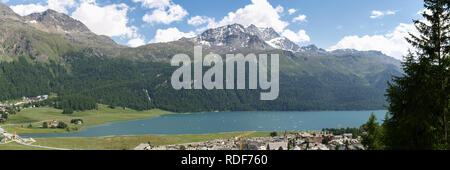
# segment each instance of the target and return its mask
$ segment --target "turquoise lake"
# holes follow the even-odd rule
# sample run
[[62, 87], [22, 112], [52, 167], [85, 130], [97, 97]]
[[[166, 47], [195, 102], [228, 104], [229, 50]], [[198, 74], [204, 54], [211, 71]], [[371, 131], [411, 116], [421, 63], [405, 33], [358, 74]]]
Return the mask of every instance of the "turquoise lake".
[[260, 131], [292, 131], [321, 130], [324, 128], [359, 127], [367, 121], [371, 113], [375, 113], [379, 121], [384, 118], [387, 110], [377, 110], [375, 111], [320, 111], [288, 112], [216, 112], [188, 114], [174, 114], [145, 119], [112, 123], [95, 126], [87, 127], [78, 132], [70, 133], [40, 134], [20, 135], [23, 137], [31, 137], [35, 138], [50, 137], [92, 137], [107, 136], [130, 135], [159, 134], [203, 134], [225, 132]]

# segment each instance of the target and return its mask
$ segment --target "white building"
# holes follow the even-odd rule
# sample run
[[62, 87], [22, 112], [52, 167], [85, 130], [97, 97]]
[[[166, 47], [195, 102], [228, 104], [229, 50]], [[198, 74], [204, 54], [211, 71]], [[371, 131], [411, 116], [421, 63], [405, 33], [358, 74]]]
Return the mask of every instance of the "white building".
[[351, 133], [347, 133], [342, 135], [344, 136], [342, 137], [352, 139], [353, 135]]

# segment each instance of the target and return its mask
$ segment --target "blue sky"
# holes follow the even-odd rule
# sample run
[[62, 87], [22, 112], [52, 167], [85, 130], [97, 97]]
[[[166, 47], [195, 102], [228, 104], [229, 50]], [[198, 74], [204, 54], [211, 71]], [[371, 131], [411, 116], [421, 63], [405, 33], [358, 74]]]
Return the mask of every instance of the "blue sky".
[[263, 27], [275, 27], [278, 32], [302, 46], [303, 45], [314, 44], [321, 48], [327, 49], [354, 48], [360, 50], [379, 50], [389, 55], [399, 58], [408, 49], [407, 43], [401, 41], [408, 31], [414, 31], [412, 25], [412, 19], [420, 19], [418, 12], [423, 9], [423, 0], [417, 0], [283, 0], [108, 0], [104, 1], [86, 0], [0, 0], [4, 2], [19, 14], [26, 15], [32, 12], [40, 12], [49, 8], [65, 13], [81, 21], [97, 34], [108, 35], [120, 44], [135, 46], [156, 42], [162, 42], [174, 40], [184, 36], [192, 36], [201, 32], [206, 29], [236, 22], [244, 25], [253, 24]]

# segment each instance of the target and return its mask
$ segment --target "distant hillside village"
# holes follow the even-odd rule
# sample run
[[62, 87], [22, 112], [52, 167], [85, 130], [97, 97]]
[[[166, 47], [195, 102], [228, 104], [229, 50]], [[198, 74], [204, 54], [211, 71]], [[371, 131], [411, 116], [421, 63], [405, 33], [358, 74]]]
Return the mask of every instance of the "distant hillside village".
[[49, 95], [38, 95], [40, 96], [32, 97], [21, 97], [23, 98], [19, 101], [13, 102], [7, 102], [9, 101], [4, 102], [0, 102], [0, 123], [3, 122], [5, 122], [10, 114], [14, 114], [22, 109], [27, 108], [31, 108], [36, 107], [33, 103], [38, 102], [49, 99]]
[[359, 136], [354, 136], [350, 133], [346, 134], [338, 135], [329, 134], [328, 132], [321, 131], [319, 132], [303, 132], [292, 134], [285, 134], [280, 136], [262, 137], [257, 137], [242, 139], [238, 137], [231, 139], [192, 143], [184, 144], [161, 146], [153, 146], [149, 143], [143, 143], [136, 147], [135, 150], [364, 150], [364, 146], [361, 144], [362, 138]]

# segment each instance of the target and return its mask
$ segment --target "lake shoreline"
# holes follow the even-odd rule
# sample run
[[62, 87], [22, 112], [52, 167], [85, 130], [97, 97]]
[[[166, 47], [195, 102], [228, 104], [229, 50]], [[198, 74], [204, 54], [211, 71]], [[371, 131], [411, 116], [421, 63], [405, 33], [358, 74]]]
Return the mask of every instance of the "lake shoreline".
[[[26, 109], [11, 116], [6, 123], [1, 125], [5, 130], [14, 133], [15, 130], [20, 135], [35, 134], [40, 133], [44, 134], [63, 133], [75, 133], [83, 130], [88, 127], [123, 121], [146, 119], [162, 115], [173, 114], [173, 112], [157, 109], [143, 111], [139, 111], [128, 109], [113, 109], [109, 108], [105, 105], [99, 105], [98, 110], [93, 110], [76, 112], [72, 114], [62, 114], [62, 110], [57, 109], [50, 107], [45, 107]], [[53, 121], [52, 120], [64, 122], [69, 125], [69, 130], [65, 129], [51, 128], [41, 128], [43, 122]], [[71, 119], [82, 119], [84, 122], [80, 125], [70, 124]], [[27, 127], [32, 124], [31, 128]]]
[[[384, 110], [374, 110], [372, 111], [341, 111], [335, 112], [325, 111], [303, 112], [207, 112], [202, 114], [192, 113], [180, 113], [164, 114], [149, 118], [112, 122], [92, 126], [88, 126], [76, 132], [56, 133], [40, 133], [20, 134], [27, 137], [41, 138], [56, 137], [96, 137], [115, 136], [138, 135], [168, 135], [199, 134], [224, 133], [256, 131], [260, 132], [279, 131], [312, 131], [319, 131], [325, 128], [358, 127], [362, 125], [367, 120], [370, 113], [375, 112], [380, 118], [388, 111]], [[256, 124], [264, 124], [263, 121], [270, 121], [270, 126], [258, 125]], [[322, 126], [315, 126], [310, 122], [322, 123]], [[342, 119], [335, 123], [326, 123], [334, 121], [334, 119]], [[247, 126], [241, 125], [242, 121], [251, 125]], [[180, 127], [173, 127], [181, 124], [187, 124], [186, 126]], [[281, 126], [288, 121], [289, 126]], [[348, 119], [354, 119], [355, 115], [357, 120], [345, 120]], [[207, 123], [211, 121], [215, 123]]]

